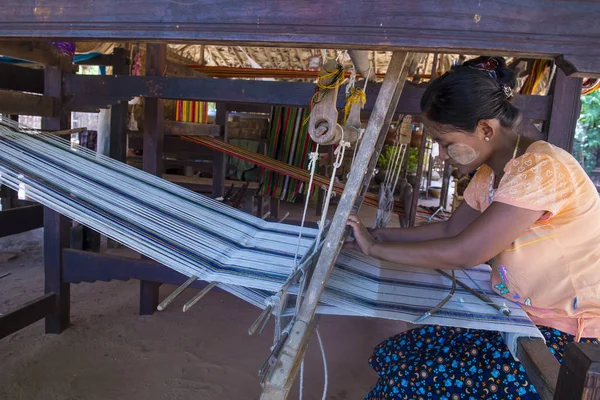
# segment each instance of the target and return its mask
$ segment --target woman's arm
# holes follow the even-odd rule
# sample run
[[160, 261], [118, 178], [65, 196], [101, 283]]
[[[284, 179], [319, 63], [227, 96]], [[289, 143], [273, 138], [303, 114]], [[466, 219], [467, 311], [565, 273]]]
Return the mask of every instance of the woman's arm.
[[427, 268], [456, 269], [470, 268], [491, 259], [505, 249], [543, 215], [545, 211], [535, 211], [495, 202], [471, 224], [457, 235], [452, 237], [409, 243], [377, 243], [369, 234], [354, 214], [347, 222], [354, 230], [355, 244], [349, 247], [357, 247], [365, 254], [395, 263]]
[[380, 242], [399, 242], [406, 243], [415, 242], [438, 239], [456, 236], [461, 232], [480, 215], [479, 211], [471, 208], [464, 200], [455, 211], [449, 220], [410, 228], [381, 228], [373, 230], [371, 233], [374, 239]]

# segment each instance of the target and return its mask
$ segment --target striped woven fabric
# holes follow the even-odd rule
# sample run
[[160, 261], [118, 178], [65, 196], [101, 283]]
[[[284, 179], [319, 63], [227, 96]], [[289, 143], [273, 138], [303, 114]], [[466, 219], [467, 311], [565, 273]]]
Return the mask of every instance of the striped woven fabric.
[[[23, 190], [27, 196], [185, 275], [216, 282], [226, 290], [255, 305], [264, 307], [265, 298], [278, 291], [296, 266], [295, 257], [303, 257], [318, 236], [318, 230], [264, 221], [146, 173], [65, 141], [52, 135], [36, 132], [2, 121], [0, 125], [0, 182], [16, 190]], [[319, 312], [346, 315], [359, 315], [413, 321], [440, 301], [449, 291], [450, 281], [432, 271], [394, 265], [378, 261], [349, 251], [340, 256], [325, 290]], [[468, 293], [457, 290], [455, 298], [426, 322], [448, 325], [496, 330], [524, 336], [541, 336], [524, 312], [515, 304], [510, 304], [513, 315], [506, 317]], [[458, 277], [486, 294], [499, 304], [506, 300], [492, 293], [489, 281], [489, 267], [479, 267], [468, 272], [460, 271]], [[292, 285], [290, 293], [299, 290]]]
[[[308, 153], [314, 150], [315, 146], [308, 134], [308, 126], [302, 123], [309, 115], [308, 109], [284, 107], [274, 107], [271, 117], [272, 122], [267, 149], [269, 158], [280, 161], [285, 164], [305, 170], [308, 164]], [[298, 194], [305, 192], [304, 181], [270, 168], [265, 174], [262, 184], [261, 195], [278, 198], [285, 201], [294, 202]]]
[[176, 121], [183, 122], [204, 123], [208, 123], [208, 103], [206, 102], [195, 101], [185, 100], [176, 100]]

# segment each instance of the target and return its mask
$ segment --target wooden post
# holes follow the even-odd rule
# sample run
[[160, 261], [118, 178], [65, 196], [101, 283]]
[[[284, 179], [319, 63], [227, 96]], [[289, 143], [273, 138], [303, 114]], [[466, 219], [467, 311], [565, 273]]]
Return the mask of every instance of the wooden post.
[[[225, 192], [225, 183], [226, 171], [227, 157], [223, 152], [213, 151], [213, 197], [222, 197]], [[223, 103], [218, 103], [217, 105], [215, 123], [221, 127], [221, 132], [219, 139], [225, 142], [227, 141], [227, 127], [228, 117], [227, 104]]]
[[592, 344], [571, 343], [566, 346], [563, 360], [560, 369], [554, 398], [557, 400], [565, 399], [576, 400], [595, 400], [600, 398], [600, 346]]
[[357, 154], [334, 218], [326, 237], [305, 296], [287, 341], [281, 351], [279, 358], [267, 378], [262, 396], [262, 400], [285, 399], [288, 395], [315, 325], [314, 317], [318, 302], [341, 248], [345, 236], [347, 219], [364, 189], [365, 181], [370, 181], [374, 166], [373, 157], [377, 157], [377, 144], [383, 144], [384, 138], [379, 141], [382, 130], [386, 131], [396, 107], [399, 96], [397, 92], [402, 90], [408, 69], [404, 67], [409, 54], [396, 52], [392, 58], [383, 84]]
[[[163, 152], [164, 130], [164, 103], [162, 99], [156, 98], [145, 98], [144, 107], [144, 122], [143, 167], [144, 171], [161, 177], [163, 173]], [[161, 76], [165, 70], [166, 64], [166, 44], [147, 44], [146, 59], [146, 76]], [[140, 281], [140, 315], [150, 315], [155, 311], [158, 305], [160, 284], [146, 281]]]
[[[56, 294], [55, 301], [54, 314], [45, 318], [45, 325], [46, 333], [60, 333], [69, 326], [70, 302], [70, 285], [62, 280], [62, 249], [69, 247], [70, 229], [71, 224], [70, 220], [49, 208], [44, 208], [44, 233], [43, 248], [44, 256], [45, 290], [46, 294], [52, 293]], [[56, 131], [70, 128], [70, 114], [66, 113], [62, 106], [63, 92], [62, 78], [64, 70], [68, 68], [68, 60], [64, 60], [60, 68], [50, 67], [45, 67], [44, 74], [44, 95], [54, 97], [55, 111], [55, 118], [42, 118], [42, 129], [48, 131]]]
[[[559, 371], [559, 364], [555, 357], [549, 351], [544, 341], [538, 338], [532, 339], [522, 337], [518, 339], [517, 346], [517, 356], [526, 371], [531, 382], [542, 400], [553, 400]], [[563, 399], [571, 399], [571, 397], [567, 397]]]
[[[123, 162], [125, 161], [127, 152], [126, 145], [127, 139], [126, 134], [128, 119], [128, 101], [122, 101], [111, 107], [110, 124], [110, 139], [109, 156], [114, 159]], [[129, 75], [130, 67], [126, 51], [124, 48], [115, 48], [113, 52], [112, 62], [113, 70], [113, 75], [118, 76]]]
[[[10, 209], [16, 206], [16, 192], [9, 188], [8, 186], [0, 184], [0, 210], [5, 211]], [[8, 116], [12, 121], [18, 122], [18, 115], [13, 114]]]
[[582, 78], [567, 77], [565, 73], [558, 67], [556, 73], [551, 92], [553, 101], [550, 119], [546, 123], [544, 129], [547, 133], [547, 141], [570, 152], [572, 149], [575, 132], [576, 123], [580, 115], [581, 107], [581, 100]]
[[413, 188], [413, 195], [411, 205], [409, 222], [409, 226], [414, 226], [416, 218], [416, 214], [420, 192], [421, 182], [423, 169], [425, 149], [427, 140], [426, 136], [423, 132], [419, 150], [417, 170], [416, 173], [416, 181], [415, 188]]
[[280, 209], [280, 201], [278, 198], [274, 197], [270, 197], [269, 204], [269, 208], [270, 214], [272, 218], [278, 218]]

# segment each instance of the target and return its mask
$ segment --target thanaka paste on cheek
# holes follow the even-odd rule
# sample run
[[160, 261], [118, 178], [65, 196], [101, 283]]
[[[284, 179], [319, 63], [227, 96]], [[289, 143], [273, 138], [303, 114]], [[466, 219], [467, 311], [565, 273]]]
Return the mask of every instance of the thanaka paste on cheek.
[[448, 145], [448, 154], [457, 164], [462, 165], [467, 165], [475, 161], [478, 155], [476, 151], [470, 146], [465, 144], [459, 143]]

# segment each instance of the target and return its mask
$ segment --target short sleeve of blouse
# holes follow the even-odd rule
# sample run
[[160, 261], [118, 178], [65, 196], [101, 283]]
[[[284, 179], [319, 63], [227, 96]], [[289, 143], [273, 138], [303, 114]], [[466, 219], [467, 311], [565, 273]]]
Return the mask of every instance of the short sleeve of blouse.
[[478, 170], [469, 183], [463, 194], [464, 201], [472, 208], [481, 212], [487, 207], [487, 199], [489, 195], [490, 180], [491, 176], [491, 170], [485, 165]]
[[571, 198], [574, 192], [574, 188], [567, 170], [565, 166], [553, 157], [545, 153], [537, 153], [529, 152], [510, 162], [506, 168], [505, 173], [494, 196], [493, 200], [518, 207], [528, 209], [548, 212], [555, 215], [562, 211]]

